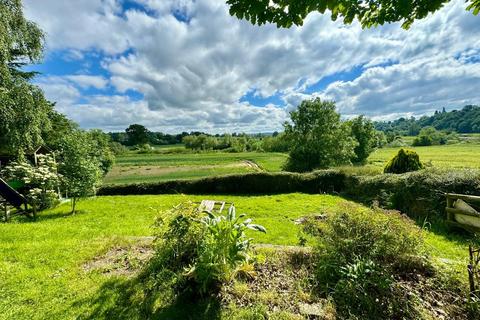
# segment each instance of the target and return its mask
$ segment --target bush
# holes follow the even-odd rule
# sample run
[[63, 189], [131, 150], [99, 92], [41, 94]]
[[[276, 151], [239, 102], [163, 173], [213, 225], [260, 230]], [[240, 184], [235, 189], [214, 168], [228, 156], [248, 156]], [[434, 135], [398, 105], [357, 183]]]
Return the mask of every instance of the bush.
[[445, 193], [480, 194], [480, 170], [450, 170], [428, 169], [404, 174], [390, 175], [381, 174], [371, 176], [360, 175], [340, 169], [341, 170], [324, 170], [306, 174], [288, 173], [256, 173], [213, 177], [195, 180], [119, 185], [104, 185], [98, 191], [97, 195], [135, 195], [158, 194], [228, 194], [232, 195], [263, 194], [275, 194], [299, 192], [315, 194], [322, 193], [342, 193], [353, 199], [369, 204], [373, 202], [379, 202], [382, 206], [399, 210], [413, 217], [423, 217], [427, 215], [444, 218]]
[[123, 185], [104, 185], [98, 191], [97, 195], [130, 195], [153, 194], [174, 194], [178, 193], [191, 194], [274, 194], [298, 192], [311, 193], [340, 192], [345, 189], [345, 174], [334, 170], [324, 170], [307, 174], [289, 173], [268, 173], [264, 172], [212, 177], [194, 180], [185, 180], [169, 181], [154, 183], [146, 183]]
[[400, 149], [396, 156], [393, 157], [386, 165], [384, 169], [384, 173], [390, 173], [399, 174], [419, 170], [423, 168], [423, 164], [420, 161], [418, 154], [414, 151], [404, 149]]
[[316, 282], [321, 294], [333, 297], [338, 311], [341, 317], [357, 319], [398, 319], [405, 318], [414, 319], [418, 317], [415, 306], [415, 300], [408, 297], [407, 292], [402, 292], [396, 281], [418, 273], [430, 273], [432, 269], [424, 256], [422, 232], [412, 221], [396, 212], [388, 212], [378, 209], [367, 211], [356, 208], [351, 205], [346, 207], [344, 212], [334, 214], [330, 213], [324, 221], [308, 220], [316, 226], [305, 226], [306, 230], [319, 240], [315, 250], [316, 262]]
[[8, 181], [17, 183], [22, 186], [19, 191], [27, 198], [29, 204], [33, 205], [35, 209], [43, 210], [55, 206], [59, 201], [59, 196], [57, 192], [60, 182], [61, 177], [57, 172], [57, 164], [54, 159], [53, 155], [37, 155], [37, 166], [33, 166], [22, 156], [16, 161], [12, 162], [1, 171], [0, 175]]
[[251, 223], [251, 219], [240, 221], [245, 215], [236, 216], [235, 207], [231, 207], [226, 215], [216, 215], [211, 212], [199, 212], [196, 205], [192, 203], [182, 203], [158, 218], [157, 225], [156, 255], [154, 259], [154, 265], [161, 279], [170, 279], [169, 284], [175, 284], [175, 288], [180, 291], [187, 290], [203, 295], [217, 291], [223, 283], [230, 281], [241, 270], [250, 270], [242, 267], [250, 262], [249, 253], [251, 239], [246, 237], [245, 230], [250, 229], [265, 232], [263, 227]]

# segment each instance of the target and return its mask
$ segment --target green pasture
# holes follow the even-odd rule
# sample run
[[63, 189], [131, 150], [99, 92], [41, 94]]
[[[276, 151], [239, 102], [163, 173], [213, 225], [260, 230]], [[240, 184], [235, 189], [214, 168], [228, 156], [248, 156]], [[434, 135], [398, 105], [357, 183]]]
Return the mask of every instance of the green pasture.
[[[286, 194], [282, 195], [248, 197], [230, 196], [187, 196], [177, 195], [97, 197], [80, 202], [78, 206], [79, 212], [75, 215], [68, 214], [70, 208], [68, 204], [41, 213], [37, 221], [32, 221], [19, 217], [8, 223], [0, 224], [0, 319], [94, 319], [99, 308], [109, 308], [114, 302], [108, 298], [105, 290], [114, 290], [117, 285], [125, 282], [126, 276], [119, 275], [111, 276], [85, 269], [85, 264], [113, 248], [137, 242], [143, 237], [152, 235], [155, 218], [164, 210], [180, 202], [190, 200], [213, 199], [235, 202], [238, 213], [246, 213], [257, 223], [264, 225], [268, 231], [265, 235], [253, 232], [249, 234], [256, 242], [280, 245], [297, 245], [299, 227], [293, 222], [300, 217], [337, 211], [369, 209], [336, 196], [322, 195]], [[461, 236], [448, 235], [437, 228], [431, 228], [437, 232], [423, 231], [418, 234], [426, 238], [429, 252], [440, 269], [455, 275], [466, 283], [467, 239]]]
[[[442, 168], [480, 168], [480, 144], [459, 143], [459, 144], [432, 146], [420, 147], [408, 147], [408, 149], [415, 150], [419, 155], [421, 160], [425, 165]], [[376, 167], [383, 168], [388, 161], [397, 153], [400, 148], [382, 148], [373, 152], [368, 159], [368, 163]]]
[[[142, 154], [130, 152], [124, 155], [117, 157], [115, 165], [105, 178], [103, 183], [110, 184], [152, 182], [201, 178], [212, 176], [231, 174], [238, 174], [262, 171], [274, 172], [281, 171], [288, 155], [281, 153], [266, 153], [256, 152], [234, 153], [213, 152], [191, 153], [160, 153]], [[438, 146], [416, 147], [406, 147], [416, 151], [420, 156], [421, 161], [427, 166], [443, 168], [480, 168], [480, 143], [464, 143]], [[397, 153], [400, 147], [378, 149], [371, 154], [365, 166], [359, 167], [341, 167], [344, 169], [364, 174], [375, 174], [380, 173], [387, 162]], [[467, 135], [471, 139], [476, 139], [476, 135]]]
[[219, 152], [197, 153], [164, 154], [160, 153], [143, 154], [130, 152], [117, 158], [115, 166], [104, 179], [104, 183], [110, 184], [121, 183], [150, 182], [171, 180], [201, 178], [210, 176], [261, 171], [280, 171], [282, 165], [287, 158], [287, 154], [277, 153], [260, 153], [256, 152], [236, 153], [223, 153]]

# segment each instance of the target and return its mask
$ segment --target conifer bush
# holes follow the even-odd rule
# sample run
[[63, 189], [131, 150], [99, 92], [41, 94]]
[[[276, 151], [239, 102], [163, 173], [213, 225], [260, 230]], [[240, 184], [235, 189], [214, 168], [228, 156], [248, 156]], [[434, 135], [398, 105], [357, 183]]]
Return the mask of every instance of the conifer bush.
[[402, 174], [408, 172], [417, 171], [424, 168], [424, 167], [420, 160], [418, 155], [415, 151], [404, 149], [402, 148], [387, 164], [384, 169], [384, 173]]

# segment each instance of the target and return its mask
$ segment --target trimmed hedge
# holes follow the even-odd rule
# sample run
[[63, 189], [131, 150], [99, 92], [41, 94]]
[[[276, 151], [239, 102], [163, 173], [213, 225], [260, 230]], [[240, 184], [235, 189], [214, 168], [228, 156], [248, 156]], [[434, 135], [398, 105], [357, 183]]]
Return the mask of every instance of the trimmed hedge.
[[346, 174], [333, 170], [325, 170], [307, 174], [289, 173], [257, 173], [211, 177], [194, 180], [182, 180], [153, 183], [130, 184], [122, 185], [106, 185], [101, 187], [98, 191], [97, 195], [135, 195], [174, 194], [178, 193], [189, 194], [275, 194], [299, 192], [308, 193], [327, 193], [340, 192], [345, 189]]
[[313, 194], [324, 193], [340, 193], [352, 199], [370, 205], [375, 201], [383, 207], [396, 209], [412, 217], [433, 216], [444, 217], [445, 193], [458, 193], [476, 195], [480, 195], [480, 170], [462, 170], [452, 171], [428, 169], [404, 174], [384, 174], [373, 176], [361, 176], [351, 175], [335, 170], [324, 170], [306, 174], [290, 173], [257, 173], [211, 177], [197, 180], [171, 181], [152, 183], [101, 186], [97, 195], [146, 195], [183, 193], [184, 194], [209, 194], [262, 195], [300, 192]]
[[350, 176], [347, 180], [345, 193], [356, 200], [366, 203], [371, 203], [378, 200], [379, 205], [383, 207], [393, 208], [405, 213], [412, 217], [419, 217], [436, 215], [444, 218], [444, 209], [446, 204], [445, 193], [456, 193], [472, 195], [480, 195], [480, 171], [476, 170], [459, 170], [453, 171], [429, 169], [399, 175], [397, 174], [386, 174], [368, 177], [358, 177]]

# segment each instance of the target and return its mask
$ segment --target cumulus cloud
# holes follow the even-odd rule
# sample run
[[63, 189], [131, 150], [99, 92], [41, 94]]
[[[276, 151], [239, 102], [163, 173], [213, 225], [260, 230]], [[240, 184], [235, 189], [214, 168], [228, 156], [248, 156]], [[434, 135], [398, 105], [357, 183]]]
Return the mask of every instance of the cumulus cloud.
[[86, 89], [92, 87], [98, 89], [104, 89], [108, 84], [108, 80], [101, 76], [85, 75], [69, 75], [65, 78], [75, 83], [81, 87], [82, 88]]
[[[311, 14], [302, 28], [278, 29], [272, 25], [258, 27], [230, 16], [223, 0], [137, 0], [136, 6], [126, 7], [116, 0], [43, 1], [25, 0], [26, 13], [46, 30], [49, 50], [69, 50], [80, 60], [83, 53], [93, 50], [102, 54], [102, 65], [109, 77], [69, 75], [40, 82], [49, 97], [58, 99], [63, 110], [86, 126], [122, 129], [126, 121], [147, 123], [158, 128], [225, 130], [235, 128], [247, 131], [264, 131], [271, 128], [278, 129], [287, 117], [287, 111], [293, 109], [303, 99], [319, 96], [336, 100], [342, 112], [347, 115], [360, 114], [386, 118], [399, 115], [419, 115], [430, 112], [439, 106], [461, 107], [465, 103], [479, 103], [480, 95], [475, 92], [474, 83], [478, 81], [480, 43], [478, 18], [465, 11], [465, 3], [461, 0], [453, 1], [438, 13], [427, 19], [417, 22], [406, 32], [397, 24], [364, 30], [356, 23], [346, 26], [339, 22], [332, 22], [327, 15]], [[271, 106], [261, 108], [238, 102], [251, 89], [264, 98], [280, 91], [287, 107]], [[305, 93], [305, 88], [332, 74], [338, 74], [361, 67], [363, 71], [357, 79], [334, 82], [314, 93]], [[109, 84], [117, 91], [112, 95], [83, 97], [89, 103], [74, 101], [77, 90], [91, 87], [104, 90]], [[133, 90], [142, 94], [144, 100], [136, 101], [127, 96]], [[123, 122], [115, 120], [121, 113]]]

